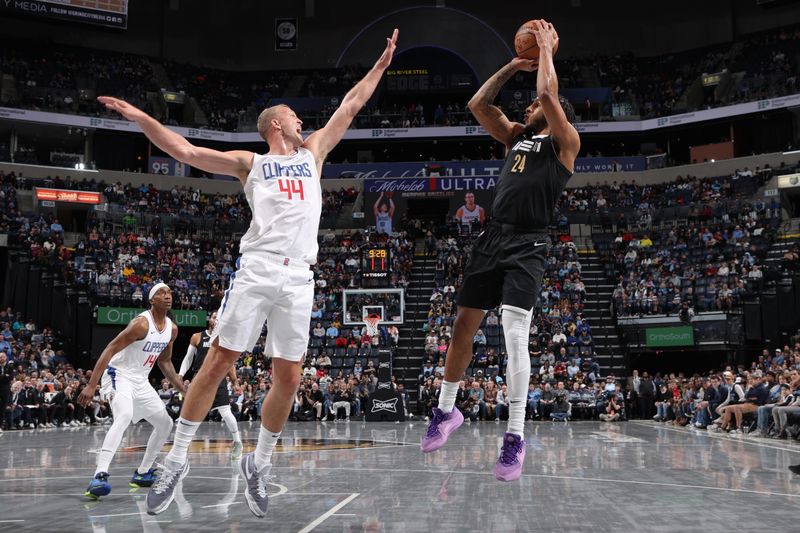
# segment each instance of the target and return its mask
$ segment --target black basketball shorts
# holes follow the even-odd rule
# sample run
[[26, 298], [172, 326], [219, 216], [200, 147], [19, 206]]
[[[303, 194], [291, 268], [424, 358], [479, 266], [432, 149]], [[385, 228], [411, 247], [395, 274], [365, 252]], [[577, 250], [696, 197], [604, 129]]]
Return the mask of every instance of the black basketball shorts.
[[540, 297], [547, 253], [550, 246], [549, 236], [545, 233], [532, 233], [504, 232], [502, 227], [490, 224], [478, 238], [475, 243], [464, 273], [463, 283], [457, 298], [457, 305], [486, 310], [497, 307], [500, 303], [528, 310], [536, 306]]
[[230, 406], [230, 396], [228, 392], [227, 385], [227, 379], [224, 378], [217, 389], [212, 408], [213, 409], [224, 406]]

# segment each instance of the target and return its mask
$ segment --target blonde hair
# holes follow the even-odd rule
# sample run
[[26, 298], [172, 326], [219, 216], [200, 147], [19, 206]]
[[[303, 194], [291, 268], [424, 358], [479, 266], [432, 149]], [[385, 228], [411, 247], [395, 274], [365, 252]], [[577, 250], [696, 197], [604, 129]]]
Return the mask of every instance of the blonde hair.
[[257, 120], [257, 129], [260, 136], [266, 141], [271, 122], [273, 119], [277, 118], [279, 108], [284, 107], [288, 108], [288, 106], [284, 104], [279, 104], [272, 106], [265, 109], [261, 112]]

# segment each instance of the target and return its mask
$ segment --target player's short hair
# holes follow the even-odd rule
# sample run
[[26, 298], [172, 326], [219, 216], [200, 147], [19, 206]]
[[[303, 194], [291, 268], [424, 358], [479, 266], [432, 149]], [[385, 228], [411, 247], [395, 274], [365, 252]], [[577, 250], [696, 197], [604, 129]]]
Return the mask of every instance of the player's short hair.
[[282, 107], [289, 107], [284, 104], [279, 104], [272, 106], [265, 109], [261, 112], [257, 120], [257, 129], [260, 136], [266, 141], [271, 121], [276, 118], [278, 113]]
[[559, 103], [564, 113], [566, 118], [570, 124], [574, 124], [576, 120], [576, 116], [574, 108], [567, 98], [562, 95], [559, 95], [558, 98]]

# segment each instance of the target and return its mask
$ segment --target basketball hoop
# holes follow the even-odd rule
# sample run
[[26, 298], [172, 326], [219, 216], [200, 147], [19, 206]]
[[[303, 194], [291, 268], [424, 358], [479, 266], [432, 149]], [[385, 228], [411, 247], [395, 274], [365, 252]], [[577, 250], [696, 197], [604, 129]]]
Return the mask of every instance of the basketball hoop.
[[378, 326], [381, 318], [379, 314], [374, 313], [364, 317], [364, 321], [366, 325], [367, 333], [371, 338], [375, 338], [378, 334]]

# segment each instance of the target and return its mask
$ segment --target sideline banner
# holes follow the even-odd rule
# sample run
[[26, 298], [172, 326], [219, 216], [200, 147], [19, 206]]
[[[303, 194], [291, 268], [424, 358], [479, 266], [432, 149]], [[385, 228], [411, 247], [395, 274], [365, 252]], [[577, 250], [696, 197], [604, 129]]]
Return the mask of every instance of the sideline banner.
[[[146, 309], [138, 308], [110, 307], [97, 307], [97, 324], [104, 325], [127, 325], [133, 318], [142, 313]], [[180, 327], [205, 327], [207, 324], [207, 311], [185, 310], [171, 310], [170, 312], [174, 318], [174, 322]]]

